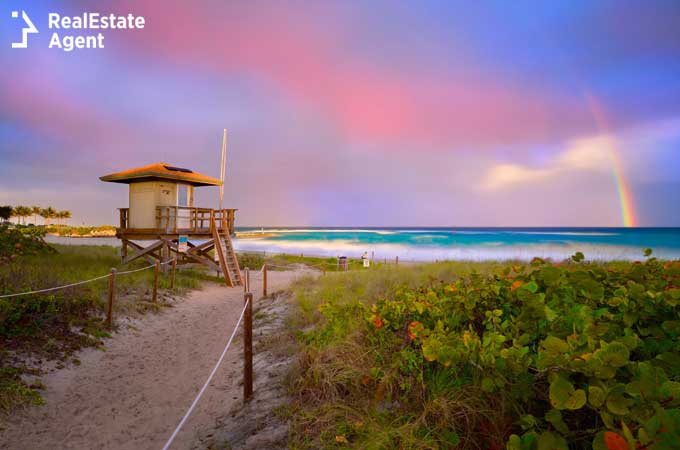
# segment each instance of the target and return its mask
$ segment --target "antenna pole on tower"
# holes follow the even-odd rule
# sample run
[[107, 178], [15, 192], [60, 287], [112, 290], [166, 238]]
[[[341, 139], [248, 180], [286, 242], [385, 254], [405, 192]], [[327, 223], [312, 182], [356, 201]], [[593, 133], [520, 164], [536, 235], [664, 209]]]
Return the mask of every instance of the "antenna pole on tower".
[[223, 206], [224, 184], [225, 177], [226, 173], [226, 156], [227, 134], [227, 129], [225, 128], [223, 132], [223, 139], [221, 153], [220, 176], [220, 180], [222, 183], [219, 187], [219, 208], [221, 212]]

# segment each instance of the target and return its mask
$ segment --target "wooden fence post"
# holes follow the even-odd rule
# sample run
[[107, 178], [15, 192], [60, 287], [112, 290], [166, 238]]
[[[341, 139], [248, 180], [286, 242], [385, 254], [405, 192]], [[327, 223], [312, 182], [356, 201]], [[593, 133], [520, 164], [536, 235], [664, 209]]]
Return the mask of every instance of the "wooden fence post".
[[154, 272], [154, 278], [152, 296], [152, 301], [153, 303], [157, 303], [157, 297], [158, 283], [160, 266], [160, 262], [158, 261], [157, 260], [155, 265]]
[[112, 268], [110, 272], [108, 283], [108, 300], [106, 321], [108, 328], [112, 328], [112, 313], [113, 305], [115, 297], [115, 283], [116, 269]]
[[177, 259], [176, 255], [173, 259], [171, 272], [170, 281], [170, 289], [174, 289], [175, 275], [176, 271]]
[[244, 267], [243, 285], [244, 289], [244, 293], [248, 293], [250, 291], [249, 286], [249, 269], [247, 266], [245, 269]]
[[266, 297], [267, 295], [267, 268], [266, 264], [263, 264], [263, 297]]
[[398, 265], [399, 263], [399, 258], [400, 257], [396, 256], [395, 261], [395, 265]]
[[245, 403], [251, 400], [253, 393], [253, 363], [252, 340], [252, 325], [253, 315], [252, 311], [253, 293], [247, 292], [244, 296], [244, 302], [246, 302], [246, 306], [244, 314], [244, 369], [243, 392], [243, 398]]

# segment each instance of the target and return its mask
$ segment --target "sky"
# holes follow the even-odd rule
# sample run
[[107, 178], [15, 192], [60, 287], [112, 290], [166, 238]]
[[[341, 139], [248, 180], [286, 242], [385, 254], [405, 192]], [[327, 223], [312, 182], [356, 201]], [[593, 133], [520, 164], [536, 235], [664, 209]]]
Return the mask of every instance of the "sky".
[[[418, 1], [149, 1], [53, 1], [7, 0], [0, 2], [0, 204], [48, 205], [73, 211], [72, 224], [116, 224], [118, 207], [127, 207], [127, 186], [99, 181], [100, 175], [161, 161], [218, 177], [223, 128], [228, 129], [228, 162], [224, 204], [237, 209], [238, 226], [680, 226], [680, 3], [676, 1]], [[144, 16], [145, 28], [133, 30], [49, 30], [48, 13], [72, 16], [86, 12]], [[86, 36], [103, 33], [104, 48], [65, 50], [48, 47], [53, 34]], [[28, 48], [11, 48], [11, 42], [20, 42], [24, 22], [10, 13], [24, 10], [40, 33], [28, 35]], [[197, 206], [217, 207], [217, 188], [197, 188]]]

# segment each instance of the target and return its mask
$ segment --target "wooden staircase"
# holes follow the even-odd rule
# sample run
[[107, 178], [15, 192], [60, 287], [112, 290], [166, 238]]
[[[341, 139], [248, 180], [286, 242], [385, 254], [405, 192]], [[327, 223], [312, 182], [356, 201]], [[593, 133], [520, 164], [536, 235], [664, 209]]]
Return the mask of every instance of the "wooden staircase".
[[212, 219], [211, 224], [213, 232], [213, 236], [215, 251], [218, 257], [220, 268], [224, 276], [228, 286], [243, 286], [243, 281], [237, 258], [233, 248], [228, 229], [223, 228], [224, 232], [222, 234], [215, 225], [215, 220]]

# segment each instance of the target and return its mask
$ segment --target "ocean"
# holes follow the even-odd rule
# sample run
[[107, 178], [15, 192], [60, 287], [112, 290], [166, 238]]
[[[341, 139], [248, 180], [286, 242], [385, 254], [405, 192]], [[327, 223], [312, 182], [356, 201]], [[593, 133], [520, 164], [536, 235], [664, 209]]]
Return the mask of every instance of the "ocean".
[[[644, 248], [652, 248], [655, 256], [665, 259], [680, 259], [680, 228], [424, 228], [385, 227], [381, 228], [257, 228], [239, 227], [236, 232], [248, 232], [251, 237], [234, 239], [234, 246], [236, 250], [275, 253], [303, 254], [310, 256], [339, 256], [358, 257], [366, 252], [377, 260], [393, 259], [398, 256], [402, 261], [469, 260], [475, 261], [492, 260], [529, 260], [536, 256], [560, 261], [581, 250], [589, 260], [642, 260]], [[48, 242], [76, 245], [121, 245], [117, 238], [68, 238], [48, 236]]]
[[244, 251], [263, 251], [275, 253], [300, 253], [311, 256], [337, 256], [360, 257], [365, 251], [377, 260], [398, 258], [403, 261], [468, 260], [529, 260], [535, 256], [557, 260], [562, 260], [581, 250], [589, 260], [642, 260], [644, 248], [652, 248], [655, 256], [665, 259], [680, 259], [680, 228], [425, 228], [386, 227], [382, 228], [238, 228], [237, 231], [252, 233], [252, 237], [235, 239], [235, 248]]

